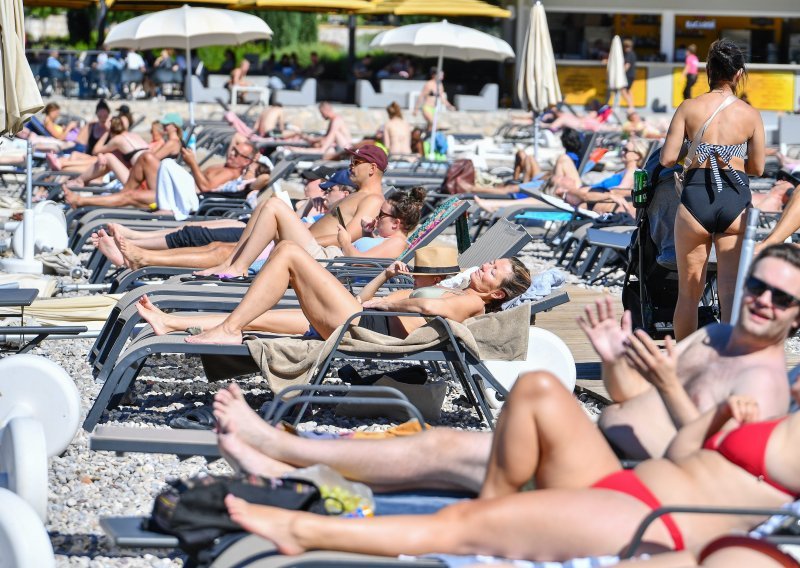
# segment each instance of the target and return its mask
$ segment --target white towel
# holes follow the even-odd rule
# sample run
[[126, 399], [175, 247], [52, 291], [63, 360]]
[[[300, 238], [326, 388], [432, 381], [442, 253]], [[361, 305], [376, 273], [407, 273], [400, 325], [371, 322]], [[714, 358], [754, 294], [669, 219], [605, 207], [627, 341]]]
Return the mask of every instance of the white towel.
[[172, 159], [168, 158], [162, 161], [158, 171], [157, 184], [157, 206], [159, 210], [172, 211], [176, 220], [180, 221], [184, 220], [199, 207], [199, 200], [193, 176]]

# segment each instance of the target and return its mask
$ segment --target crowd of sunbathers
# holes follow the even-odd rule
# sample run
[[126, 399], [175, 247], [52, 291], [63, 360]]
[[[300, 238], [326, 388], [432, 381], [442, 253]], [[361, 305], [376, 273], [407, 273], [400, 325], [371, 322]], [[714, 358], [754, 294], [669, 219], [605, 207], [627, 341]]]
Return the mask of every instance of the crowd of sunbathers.
[[[461, 492], [466, 498], [431, 515], [346, 519], [253, 505], [230, 495], [225, 501], [232, 519], [247, 530], [271, 540], [285, 555], [320, 549], [392, 556], [407, 554], [489, 555], [507, 559], [550, 560], [623, 554], [643, 517], [662, 506], [779, 508], [800, 496], [800, 459], [792, 450], [800, 436], [800, 419], [788, 413], [793, 398], [800, 403], [800, 387], [789, 385], [783, 344], [800, 325], [800, 251], [783, 241], [800, 225], [800, 206], [791, 182], [776, 182], [768, 193], [740, 195], [764, 210], [785, 210], [748, 270], [740, 306], [732, 304], [730, 265], [720, 269], [719, 284], [724, 321], [736, 310], [738, 320], [700, 328], [676, 314], [677, 342], [667, 338], [662, 349], [644, 331], [632, 329], [630, 313], [618, 314], [610, 297], [589, 307], [578, 323], [602, 364], [602, 378], [611, 400], [595, 425], [555, 375], [541, 371], [524, 374], [515, 382], [492, 433], [433, 427], [412, 436], [370, 440], [306, 438], [267, 424], [251, 409], [237, 385], [219, 390], [214, 402], [219, 447], [234, 468], [272, 478], [319, 462], [379, 492], [426, 489]], [[145, 295], [136, 307], [157, 335], [192, 330], [188, 343], [240, 344], [248, 331], [326, 338], [364, 309], [439, 316], [458, 322], [496, 311], [531, 288], [531, 273], [518, 258], [494, 258], [449, 281], [458, 259], [450, 248], [440, 271], [413, 273], [414, 287], [377, 295], [385, 282], [413, 272], [402, 262], [392, 263], [354, 296], [320, 261], [344, 257], [398, 258], [422, 223], [427, 192], [422, 188], [384, 193], [384, 176], [396, 156], [428, 153], [394, 103], [387, 108], [389, 118], [374, 136], [355, 142], [344, 119], [329, 102], [318, 105], [328, 131], [317, 137], [291, 129], [282, 107], [270, 106], [251, 124], [230, 112], [225, 117], [233, 129], [222, 162], [203, 167], [188, 142], [181, 116], [169, 113], [150, 125], [150, 141], [131, 131], [134, 119], [126, 107], [113, 111], [100, 100], [93, 121], [63, 123], [57, 103], [46, 107], [40, 131], [25, 134], [56, 173], [71, 178], [60, 187], [70, 208], [96, 206], [137, 208], [170, 215], [183, 224], [158, 230], [136, 229], [114, 220], [92, 236], [91, 242], [118, 267], [175, 266], [195, 269], [196, 278], [255, 279], [231, 314], [184, 315], [161, 310]], [[559, 131], [563, 151], [547, 163], [521, 148], [515, 155], [512, 180], [478, 179], [464, 191], [494, 195], [474, 199], [485, 212], [535, 199], [541, 191], [575, 208], [637, 216], [631, 200], [635, 172], [645, 166], [664, 130], [642, 122], [634, 111], [617, 130], [626, 133], [612, 161], [586, 147], [586, 131], [606, 130], [600, 108], [581, 118], [553, 108], [548, 127]], [[654, 555], [639, 566], [764, 565], [778, 553], [747, 541], [718, 539], [750, 529], [758, 520], [752, 517], [664, 514], [645, 533], [641, 552]], [[690, 141], [709, 114], [724, 101], [741, 76], [738, 55], [729, 42], [717, 42], [709, 56], [710, 93], [680, 106], [652, 176], [670, 176], [684, 138]], [[705, 186], [736, 185], [736, 170], [754, 175], [763, 170], [763, 138], [746, 138], [750, 158], [745, 170], [741, 155], [723, 150], [739, 143], [737, 133], [718, 128], [695, 166], [706, 167]], [[304, 199], [291, 201], [274, 188], [272, 161], [262, 158], [264, 148], [277, 149], [274, 160], [301, 154], [312, 160], [329, 160], [301, 171]], [[253, 206], [248, 217], [194, 220], [202, 193], [249, 195]], [[362, 315], [353, 324], [380, 334], [404, 339], [427, 323], [420, 317]], [[687, 216], [676, 221], [676, 242], [684, 237], [678, 226], [691, 216], [724, 259], [732, 254], [723, 237], [742, 233], [717, 215], [710, 226], [684, 201]], [[296, 308], [274, 309], [291, 287], [299, 301]], [[587, 175], [600, 160], [613, 166], [601, 174]], [[418, 259], [437, 252], [431, 247], [416, 250]], [[639, 461], [634, 469], [624, 469], [621, 459]], [[84, 193], [101, 182], [104, 192]], [[757, 121], [742, 107], [743, 120]], [[329, 161], [344, 156], [346, 165]], [[743, 212], [731, 205], [736, 220]]]

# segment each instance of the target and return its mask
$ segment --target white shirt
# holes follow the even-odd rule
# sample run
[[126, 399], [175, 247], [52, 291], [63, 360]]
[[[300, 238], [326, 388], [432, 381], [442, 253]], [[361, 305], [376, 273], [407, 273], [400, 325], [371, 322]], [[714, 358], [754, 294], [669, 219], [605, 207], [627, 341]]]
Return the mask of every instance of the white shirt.
[[145, 62], [143, 58], [137, 52], [129, 51], [126, 57], [126, 63], [127, 69], [132, 70], [139, 70], [145, 67]]

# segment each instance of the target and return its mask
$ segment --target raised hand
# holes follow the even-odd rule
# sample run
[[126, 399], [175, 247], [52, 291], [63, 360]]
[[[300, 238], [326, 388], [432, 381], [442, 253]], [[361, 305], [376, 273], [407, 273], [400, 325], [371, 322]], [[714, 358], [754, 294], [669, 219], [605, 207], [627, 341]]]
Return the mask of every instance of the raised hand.
[[665, 349], [661, 350], [647, 333], [638, 329], [635, 333], [629, 334], [625, 356], [629, 364], [635, 369], [650, 383], [658, 390], [662, 392], [680, 385], [677, 373], [677, 365], [678, 359], [674, 342], [670, 336], [665, 338]]
[[629, 311], [625, 311], [622, 316], [621, 323], [617, 321], [615, 313], [614, 302], [610, 295], [596, 301], [594, 308], [590, 305], [585, 308], [585, 317], [579, 317], [577, 323], [584, 332], [603, 363], [612, 363], [624, 356], [627, 338], [632, 331], [631, 315]]

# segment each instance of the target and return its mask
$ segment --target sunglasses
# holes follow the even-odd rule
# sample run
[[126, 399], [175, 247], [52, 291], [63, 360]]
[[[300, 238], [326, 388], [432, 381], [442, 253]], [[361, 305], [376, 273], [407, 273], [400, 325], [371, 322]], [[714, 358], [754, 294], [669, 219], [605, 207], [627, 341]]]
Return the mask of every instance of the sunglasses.
[[745, 289], [752, 295], [759, 298], [766, 291], [770, 291], [772, 305], [781, 309], [787, 309], [796, 305], [800, 304], [800, 299], [778, 288], [773, 286], [754, 276], [749, 276], [745, 282]]
[[255, 159], [251, 156], [241, 152], [235, 147], [233, 147], [232, 150], [234, 155], [238, 157], [242, 157], [252, 161]]
[[351, 166], [353, 167], [357, 167], [358, 165], [371, 163], [369, 162], [364, 160], [353, 158], [351, 161]]
[[394, 215], [383, 212], [385, 211], [380, 211], [377, 217], [378, 222], [382, 218], [386, 217], [393, 218], [398, 218]]
[[342, 192], [351, 193], [352, 189], [348, 187], [341, 185], [335, 185], [328, 188], [322, 189], [323, 193], [327, 194], [337, 189]]

